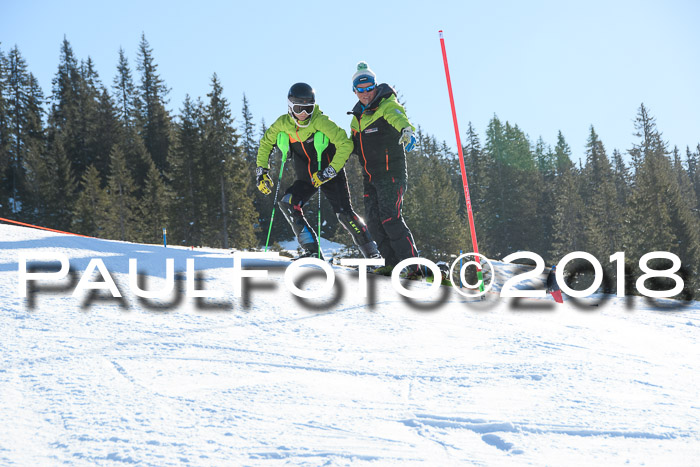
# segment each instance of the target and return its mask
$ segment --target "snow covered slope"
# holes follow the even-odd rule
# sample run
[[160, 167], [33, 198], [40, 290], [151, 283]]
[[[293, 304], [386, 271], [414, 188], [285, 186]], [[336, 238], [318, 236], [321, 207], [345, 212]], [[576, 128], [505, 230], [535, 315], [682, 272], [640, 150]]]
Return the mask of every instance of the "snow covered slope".
[[[191, 250], [88, 239], [0, 224], [0, 464], [38, 465], [63, 463], [117, 465], [136, 463], [145, 465], [368, 464], [562, 465], [601, 464], [697, 465], [700, 458], [700, 317], [697, 303], [671, 310], [654, 308], [646, 301], [609, 300], [597, 307], [530, 300], [515, 303], [491, 293], [485, 302], [468, 300], [445, 286], [434, 299], [408, 301], [394, 291], [388, 277], [370, 277], [370, 297], [360, 297], [355, 271], [336, 269], [335, 295], [324, 300], [306, 300], [293, 297], [284, 284], [285, 261], [247, 263], [269, 271], [268, 279], [246, 279], [244, 297], [235, 298], [231, 284], [232, 254], [218, 250]], [[194, 258], [198, 276], [197, 289], [221, 290], [221, 298], [197, 299], [185, 296], [186, 279], [178, 277], [176, 293], [163, 300], [137, 298], [129, 288], [127, 259], [136, 257], [146, 290], [165, 284], [165, 258], [172, 258], [181, 277], [188, 258]], [[67, 253], [74, 273], [62, 281], [37, 283], [27, 300], [17, 295], [19, 253]], [[72, 297], [75, 286], [92, 258], [102, 258], [124, 297], [117, 300], [104, 293]], [[299, 281], [311, 289], [322, 286], [322, 276], [312, 274]], [[406, 288], [428, 288], [428, 284], [411, 282]]]

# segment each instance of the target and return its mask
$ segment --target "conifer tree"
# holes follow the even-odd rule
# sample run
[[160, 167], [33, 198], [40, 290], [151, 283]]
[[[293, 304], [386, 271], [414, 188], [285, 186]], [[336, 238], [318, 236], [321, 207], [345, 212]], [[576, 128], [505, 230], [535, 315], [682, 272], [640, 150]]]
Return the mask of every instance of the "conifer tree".
[[54, 144], [54, 140], [60, 139], [61, 149], [72, 165], [72, 170], [77, 177], [81, 177], [88, 164], [89, 158], [86, 154], [87, 148], [85, 141], [84, 121], [81, 112], [81, 106], [85, 106], [83, 101], [85, 87], [78, 62], [68, 41], [64, 36], [61, 48], [58, 70], [52, 81], [51, 105], [48, 120], [48, 137], [49, 145]]
[[110, 155], [111, 162], [107, 190], [108, 199], [107, 212], [107, 219], [105, 225], [105, 234], [107, 238], [125, 241], [136, 241], [138, 227], [136, 199], [134, 195], [135, 189], [133, 179], [122, 150], [116, 145]]
[[516, 125], [512, 126], [507, 121], [504, 126], [496, 116], [488, 124], [485, 151], [493, 162], [490, 172], [491, 178], [498, 181], [492, 187], [488, 196], [492, 200], [494, 209], [491, 230], [486, 234], [491, 241], [490, 254], [499, 259], [513, 251], [524, 250], [537, 251], [538, 242], [541, 238], [537, 208], [537, 198], [532, 195], [541, 190], [543, 181], [537, 169], [527, 136]]
[[0, 48], [0, 175], [2, 182], [0, 185], [0, 213], [6, 217], [9, 213], [9, 208], [8, 204], [10, 197], [10, 187], [6, 180], [9, 180], [8, 171], [11, 166], [10, 143], [10, 121], [8, 105], [7, 74], [7, 60], [4, 52]]
[[[112, 88], [116, 101], [113, 105], [115, 114], [120, 124], [118, 134], [119, 144], [133, 175], [137, 193], [140, 194], [144, 185], [152, 160], [143, 138], [144, 133], [142, 128], [143, 114], [140, 110], [142, 106], [132, 77], [131, 70], [124, 52], [120, 46], [116, 75], [113, 80]], [[106, 125], [111, 119], [107, 102], [101, 105]]]
[[75, 233], [96, 237], [100, 237], [104, 235], [105, 228], [108, 216], [107, 211], [108, 206], [107, 193], [101, 186], [101, 175], [95, 166], [91, 165], [84, 173], [81, 182], [81, 191], [77, 198], [73, 212], [72, 229]]
[[688, 172], [683, 165], [678, 147], [674, 147], [673, 152], [673, 161], [672, 165], [681, 194], [681, 198], [686, 201], [691, 211], [696, 209], [698, 205], [698, 201], [694, 187]]
[[[412, 186], [404, 198], [404, 215], [419, 248], [421, 256], [436, 260], [447, 260], [465, 247], [463, 238], [469, 238], [469, 226], [459, 218], [459, 190], [450, 182], [451, 170], [446, 158], [431, 156], [421, 156], [415, 151], [408, 153], [407, 162]], [[446, 183], [435, 183], [436, 179], [448, 181]]]
[[109, 171], [111, 148], [124, 142], [124, 131], [119, 121], [116, 108], [111, 97], [106, 89], [102, 87], [101, 92], [96, 109], [94, 127], [97, 136], [94, 142], [94, 159], [92, 165], [94, 165], [101, 177], [103, 184], [106, 182]]
[[585, 207], [580, 195], [579, 178], [578, 171], [569, 158], [569, 149], [562, 136], [558, 142], [555, 151], [557, 157], [558, 175], [555, 180], [554, 203], [552, 207], [552, 228], [551, 245], [548, 252], [548, 258], [552, 263], [556, 263], [565, 255], [573, 251], [578, 251], [586, 249], [583, 240]]
[[648, 251], [662, 250], [668, 252], [677, 241], [670, 223], [671, 219], [668, 200], [666, 196], [671, 179], [670, 166], [667, 159], [667, 150], [665, 144], [661, 139], [661, 134], [657, 131], [654, 118], [650, 116], [645, 106], [642, 103], [635, 121], [636, 136], [642, 140], [629, 151], [636, 169], [634, 180], [634, 187], [630, 198], [631, 216], [631, 224], [635, 231], [632, 237], [631, 253], [633, 257], [640, 257]]
[[[78, 144], [77, 150], [72, 159], [77, 176], [81, 176], [88, 166], [94, 164], [103, 169], [107, 167], [108, 154], [99, 154], [104, 148], [99, 143], [105, 135], [100, 134], [97, 126], [102, 85], [91, 58], [88, 57], [87, 61], [81, 61], [79, 69], [78, 92], [78, 99], [77, 132], [76, 137]], [[112, 146], [106, 148], [108, 152]]]
[[45, 160], [52, 178], [51, 188], [56, 194], [42, 196], [46, 206], [47, 215], [44, 225], [62, 230], [69, 230], [71, 226], [74, 205], [78, 188], [72, 165], [64, 148], [65, 135], [58, 133], [49, 141]]
[[631, 177], [629, 169], [625, 163], [619, 150], [615, 149], [613, 152], [613, 177], [617, 195], [617, 201], [621, 208], [626, 211], [628, 207], [628, 200], [630, 195], [631, 183]]
[[696, 152], [691, 152], [689, 147], [686, 148], [686, 161], [688, 168], [688, 175], [690, 182], [693, 187], [698, 203], [694, 209], [694, 210], [700, 220], [700, 144], [698, 144]]
[[27, 202], [25, 162], [28, 152], [33, 146], [35, 150], [42, 143], [31, 141], [37, 137], [43, 139], [41, 124], [41, 102], [43, 95], [31, 95], [41, 90], [34, 83], [35, 89], [30, 89], [31, 85], [26, 63], [16, 46], [9, 52], [6, 62], [7, 70], [7, 88], [8, 94], [7, 109], [9, 128], [9, 141], [8, 150], [9, 158], [8, 189], [12, 200], [10, 208], [13, 213], [18, 213], [22, 211], [23, 203]]
[[203, 172], [203, 104], [199, 99], [194, 103], [187, 94], [180, 112], [180, 121], [177, 127], [174, 147], [170, 154], [169, 164], [170, 168], [169, 179], [174, 191], [170, 217], [172, 221], [170, 225], [171, 238], [187, 246], [202, 245], [203, 238], [202, 219], [204, 213]]
[[141, 221], [140, 225], [141, 235], [140, 241], [147, 243], [157, 243], [162, 236], [162, 229], [167, 228], [168, 222], [168, 210], [170, 198], [170, 194], [160, 173], [152, 161], [147, 176], [143, 194], [138, 207]]
[[[151, 48], [143, 33], [138, 51], [138, 69], [141, 74], [141, 80], [137, 91], [136, 108], [139, 121], [140, 133], [147, 151], [158, 169], [162, 174], [167, 168], [167, 162], [170, 145], [170, 117], [165, 107], [167, 103], [166, 98], [169, 90], [157, 72], [157, 65], [154, 59]], [[137, 180], [143, 180], [148, 169], [148, 163], [142, 173], [137, 173]]]
[[556, 175], [556, 165], [555, 154], [540, 135], [535, 145], [534, 154], [538, 175], [535, 179], [541, 183], [541, 189], [532, 191], [532, 197], [536, 198], [536, 216], [537, 228], [539, 231], [539, 238], [535, 237], [532, 248], [543, 256], [546, 261], [551, 260], [547, 255], [550, 246], [553, 230], [553, 207], [555, 203], [555, 187], [554, 182]]
[[571, 160], [572, 152], [561, 131], [559, 131], [557, 137], [557, 143], [554, 150], [554, 157], [555, 171], [556, 175], [560, 175], [572, 168], [573, 164]]
[[30, 73], [28, 79], [25, 102], [24, 135], [25, 133], [24, 150], [25, 190], [28, 207], [23, 217], [44, 224], [48, 221], [49, 216], [53, 214], [51, 207], [53, 198], [59, 195], [59, 188], [56, 184], [56, 179], [57, 168], [54, 161], [46, 156], [46, 139], [42, 121], [44, 111], [42, 107], [43, 100], [43, 93], [35, 77]]
[[37, 173], [28, 174], [28, 170], [34, 169], [29, 164], [39, 159], [45, 145], [45, 132], [43, 126], [43, 93], [35, 77], [28, 71], [26, 63], [16, 45], [10, 52], [5, 63], [7, 75], [4, 85], [7, 96], [4, 106], [5, 110], [4, 123], [8, 125], [4, 133], [6, 152], [3, 158], [10, 165], [5, 173], [6, 191], [13, 202], [8, 207], [12, 213], [21, 213], [22, 218], [32, 221], [36, 220], [42, 205], [40, 189], [47, 185], [34, 184], [27, 178]]
[[[466, 145], [463, 149], [466, 168], [470, 168], [468, 172], [468, 180], [473, 213], [479, 248], [479, 252], [488, 256], [490, 252], [490, 240], [486, 234], [492, 229], [493, 204], [489, 196], [492, 180], [489, 170], [492, 164], [488, 153], [482, 150], [478, 135], [469, 121], [466, 140]], [[455, 184], [459, 192], [459, 202], [460, 216], [463, 222], [468, 222], [468, 215], [464, 198], [461, 174], [459, 174], [460, 179]], [[461, 249], [466, 250], [468, 245], [463, 245]], [[456, 172], [459, 168], [453, 166]]]
[[634, 126], [641, 141], [634, 145], [630, 153], [636, 153], [639, 167], [635, 175], [635, 183], [631, 198], [631, 225], [634, 230], [630, 250], [633, 260], [648, 252], [657, 251], [669, 251], [679, 256], [690, 278], [691, 286], [697, 289], [700, 281], [698, 274], [700, 267], [700, 222], [693, 214], [687, 200], [683, 199], [682, 192], [668, 155], [668, 150], [654, 119], [642, 103]]
[[205, 234], [212, 243], [218, 243], [224, 248], [228, 248], [232, 238], [234, 247], [247, 248], [255, 245], [254, 227], [256, 215], [252, 199], [249, 195], [249, 180], [252, 169], [246, 170], [242, 154], [236, 146], [238, 136], [234, 130], [232, 117], [227, 99], [223, 95], [223, 90], [215, 72], [211, 81], [211, 92], [207, 94], [209, 102], [205, 109], [204, 121], [203, 160], [203, 177], [209, 182], [205, 187], [206, 219]]
[[556, 172], [556, 166], [555, 155], [544, 141], [542, 137], [540, 136], [537, 141], [535, 147], [534, 155], [536, 162], [538, 171], [543, 175], [545, 182], [552, 182]]
[[136, 92], [129, 64], [123, 49], [120, 46], [119, 53], [119, 59], [117, 67], [117, 73], [114, 78], [112, 87], [116, 102], [115, 106], [120, 120], [124, 127], [131, 127], [136, 116]]
[[614, 182], [614, 174], [603, 145], [593, 127], [591, 125], [586, 150], [586, 164], [582, 179], [583, 184], [582, 194], [586, 209], [585, 221], [586, 251], [594, 255], [602, 262], [615, 252], [622, 250], [623, 242], [623, 234], [622, 227], [626, 222], [625, 213], [617, 202], [617, 193]]
[[241, 126], [242, 140], [242, 148], [245, 159], [249, 164], [254, 165], [256, 161], [258, 142], [255, 136], [255, 126], [253, 122], [253, 116], [246, 96], [244, 92], [242, 102], [242, 122]]

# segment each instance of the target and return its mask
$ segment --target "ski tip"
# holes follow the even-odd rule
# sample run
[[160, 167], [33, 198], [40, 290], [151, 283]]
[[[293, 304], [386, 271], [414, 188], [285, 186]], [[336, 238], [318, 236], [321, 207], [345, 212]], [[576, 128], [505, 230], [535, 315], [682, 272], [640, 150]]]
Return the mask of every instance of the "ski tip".
[[442, 39], [443, 39], [443, 31], [441, 30], [439, 30], [439, 38]]

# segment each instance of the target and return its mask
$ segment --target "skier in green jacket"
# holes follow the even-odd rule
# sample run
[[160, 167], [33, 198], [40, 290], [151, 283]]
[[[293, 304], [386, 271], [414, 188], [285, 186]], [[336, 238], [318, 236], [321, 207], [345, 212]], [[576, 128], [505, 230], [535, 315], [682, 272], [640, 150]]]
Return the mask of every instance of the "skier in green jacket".
[[[406, 152], [413, 150], [416, 140], [413, 134], [414, 128], [409, 121], [402, 105], [398, 103], [395, 91], [387, 84], [376, 84], [376, 74], [368, 67], [367, 62], [359, 62], [353, 78], [353, 90], [359, 100], [350, 113], [353, 115], [351, 126], [354, 151], [359, 157], [360, 164], [363, 168], [364, 206], [369, 229], [378, 246], [379, 251], [386, 261], [387, 266], [376, 271], [385, 273], [402, 260], [419, 256], [413, 237], [402, 215], [403, 199], [407, 186]], [[407, 277], [414, 278], [421, 275], [420, 267], [415, 266], [407, 272]]]
[[[355, 243], [366, 258], [381, 258], [364, 221], [352, 208], [347, 180], [344, 167], [354, 146], [345, 131], [324, 115], [315, 103], [315, 93], [312, 87], [305, 83], [295, 83], [288, 92], [288, 113], [279, 117], [270, 127], [261, 139], [257, 156], [256, 183], [259, 190], [266, 195], [272, 192], [273, 183], [269, 175], [269, 156], [275, 145], [279, 133], [288, 134], [291, 154], [297, 178], [286, 190], [278, 205], [293, 231], [303, 251], [301, 257], [316, 256], [320, 250], [317, 236], [304, 216], [302, 208], [316, 192], [319, 187], [330, 203], [340, 223], [351, 235]], [[317, 150], [321, 151], [321, 170], [318, 171]]]

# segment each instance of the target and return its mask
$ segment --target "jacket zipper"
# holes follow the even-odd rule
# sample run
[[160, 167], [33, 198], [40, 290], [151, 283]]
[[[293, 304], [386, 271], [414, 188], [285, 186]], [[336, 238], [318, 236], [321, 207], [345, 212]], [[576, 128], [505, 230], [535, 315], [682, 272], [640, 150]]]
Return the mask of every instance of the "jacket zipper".
[[364, 169], [367, 174], [368, 174], [369, 178], [369, 182], [371, 182], [372, 176], [368, 171], [367, 168], [367, 159], [364, 153], [363, 146], [362, 137], [362, 133], [361, 120], [362, 116], [361, 114], [359, 118], [358, 116], [358, 123], [360, 146], [361, 152], [364, 162]]
[[296, 130], [296, 135], [301, 145], [302, 149], [308, 160], [308, 162], [307, 166], [310, 179], [312, 179], [312, 175], [310, 167], [311, 167], [311, 159], [304, 146], [304, 142], [300, 139], [298, 132], [298, 127]]

